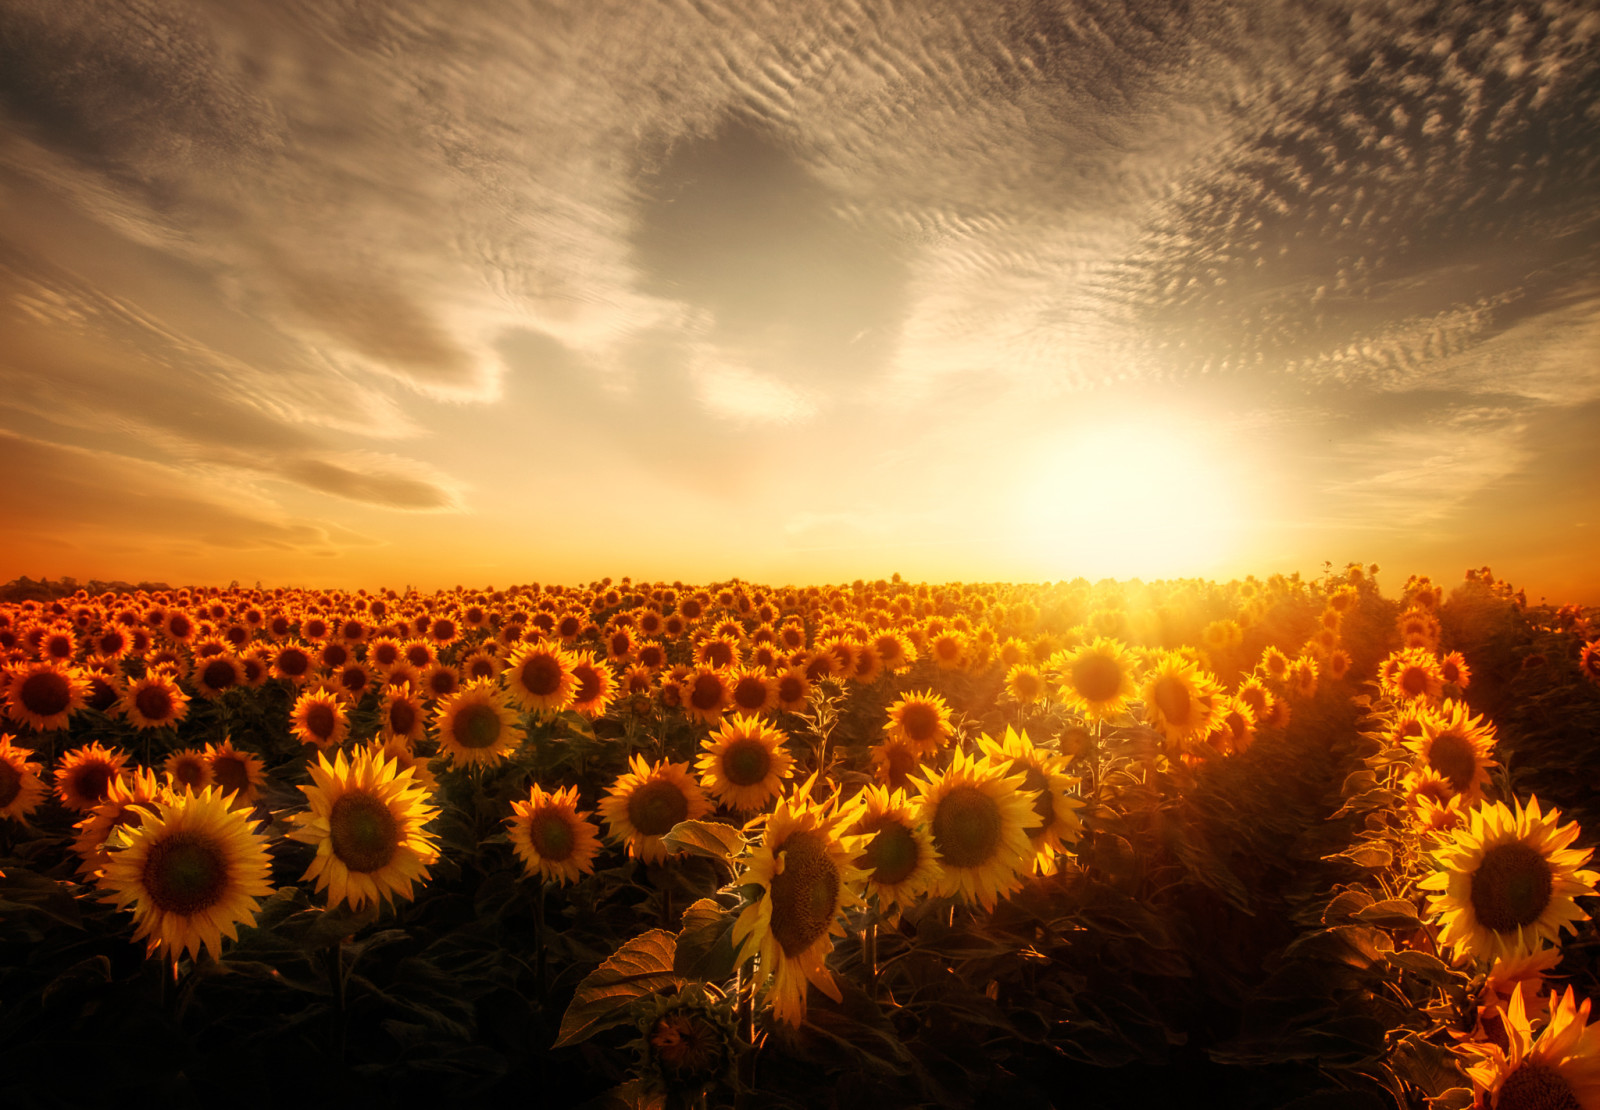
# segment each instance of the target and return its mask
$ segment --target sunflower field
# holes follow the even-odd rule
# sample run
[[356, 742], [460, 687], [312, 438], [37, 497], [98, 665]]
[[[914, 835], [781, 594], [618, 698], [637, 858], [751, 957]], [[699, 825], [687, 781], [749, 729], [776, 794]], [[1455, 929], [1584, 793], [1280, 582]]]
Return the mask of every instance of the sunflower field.
[[440, 592], [211, 588], [50, 591], [0, 601], [0, 1105], [280, 1106], [297, 1103], [634, 1107], [1168, 1106], [1193, 1102], [1309, 1110], [1600, 1107], [1600, 951], [1592, 854], [1600, 818], [1600, 633], [1582, 608], [1535, 605], [1483, 567], [1450, 590], [1418, 576], [1385, 598], [1373, 568], [1354, 564], [1310, 580], [928, 584], [892, 579], [815, 588], [617, 581]]

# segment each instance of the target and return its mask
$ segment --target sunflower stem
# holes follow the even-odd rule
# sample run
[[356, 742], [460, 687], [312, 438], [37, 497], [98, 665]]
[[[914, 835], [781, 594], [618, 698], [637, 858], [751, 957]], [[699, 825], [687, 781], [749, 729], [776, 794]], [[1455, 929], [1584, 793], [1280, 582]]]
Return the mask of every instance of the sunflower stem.
[[754, 1088], [755, 1058], [754, 1029], [754, 998], [756, 983], [751, 960], [746, 960], [739, 963], [735, 971], [735, 991], [737, 1010], [737, 1035], [740, 1045], [737, 1063], [737, 1085], [735, 1105], [738, 1110], [748, 1106], [749, 1094]]
[[334, 1001], [334, 1017], [336, 1025], [338, 1050], [337, 1063], [340, 1070], [345, 1066], [347, 1041], [346, 980], [342, 957], [343, 937], [334, 940], [328, 948], [328, 968], [330, 987]]
[[862, 956], [868, 997], [876, 1000], [878, 971], [877, 964], [877, 950], [878, 928], [876, 917], [865, 926], [862, 936]]

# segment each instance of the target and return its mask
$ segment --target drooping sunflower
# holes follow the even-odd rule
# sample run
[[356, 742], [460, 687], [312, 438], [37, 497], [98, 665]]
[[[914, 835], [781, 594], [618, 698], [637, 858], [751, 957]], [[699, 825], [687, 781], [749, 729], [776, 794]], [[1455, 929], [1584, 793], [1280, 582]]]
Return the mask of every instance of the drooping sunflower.
[[51, 731], [66, 727], [70, 716], [85, 707], [90, 685], [79, 670], [63, 663], [47, 661], [22, 665], [14, 670], [6, 691], [7, 711], [13, 721], [30, 726], [37, 731]]
[[527, 874], [560, 884], [577, 882], [582, 875], [593, 873], [593, 862], [600, 849], [599, 830], [589, 818], [590, 814], [578, 811], [578, 790], [576, 786], [546, 792], [535, 783], [527, 801], [512, 801], [513, 814], [508, 820], [510, 841]]
[[689, 774], [687, 763], [672, 763], [664, 760], [650, 765], [636, 752], [630, 759], [630, 771], [619, 776], [606, 796], [599, 801], [598, 810], [607, 823], [609, 838], [624, 842], [630, 855], [647, 863], [661, 862], [669, 854], [662, 838], [674, 825], [686, 820], [697, 820], [713, 808], [700, 787]]
[[144, 677], [130, 682], [121, 699], [120, 708], [124, 717], [137, 729], [172, 727], [188, 715], [189, 699], [173, 678], [164, 671], [155, 670], [146, 673]]
[[1220, 716], [1221, 691], [1207, 673], [1176, 655], [1168, 654], [1153, 666], [1147, 675], [1141, 691], [1148, 724], [1164, 733], [1170, 743], [1180, 746], [1201, 739], [1211, 731]]
[[1489, 769], [1497, 765], [1490, 755], [1496, 742], [1494, 726], [1480, 715], [1472, 717], [1465, 703], [1448, 699], [1438, 709], [1424, 712], [1417, 717], [1421, 727], [1421, 735], [1404, 741], [1405, 746], [1415, 753], [1419, 764], [1434, 771], [1444, 778], [1455, 792], [1464, 796], [1463, 805], [1470, 806], [1483, 796], [1483, 788], [1489, 784]]
[[767, 995], [777, 1021], [797, 1026], [804, 1016], [808, 981], [837, 1002], [843, 996], [824, 965], [834, 937], [845, 935], [840, 916], [844, 908], [860, 901], [858, 890], [866, 874], [853, 863], [860, 852], [860, 839], [840, 832], [855, 815], [854, 808], [825, 808], [809, 800], [810, 781], [780, 802], [766, 825], [762, 844], [754, 849], [737, 881], [740, 886], [759, 887], [762, 893], [745, 907], [732, 929], [737, 962], [756, 954], [758, 981], [773, 981]]
[[1571, 985], [1558, 997], [1553, 991], [1546, 1002], [1550, 1019], [1536, 1036], [1523, 991], [1514, 991], [1502, 1013], [1507, 1048], [1494, 1043], [1462, 1045], [1462, 1050], [1479, 1060], [1466, 1070], [1482, 1100], [1477, 1104], [1495, 1110], [1593, 1110], [1600, 1105], [1600, 1023], [1588, 1024], [1591, 999], [1578, 1003]]
[[1439, 870], [1418, 884], [1424, 890], [1439, 892], [1429, 897], [1428, 911], [1443, 924], [1438, 942], [1458, 955], [1463, 952], [1483, 961], [1535, 952], [1547, 942], [1557, 944], [1559, 931], [1587, 917], [1573, 899], [1591, 894], [1600, 875], [1581, 869], [1592, 853], [1568, 847], [1581, 831], [1575, 822], [1559, 828], [1559, 810], [1542, 813], [1536, 798], [1513, 809], [1502, 803], [1481, 804], [1469, 813], [1467, 821], [1433, 855]]
[[880, 909], [893, 918], [896, 911], [910, 905], [939, 880], [941, 870], [929, 830], [918, 818], [916, 808], [903, 790], [868, 785], [852, 800], [857, 806], [857, 817], [846, 831], [862, 838], [862, 851], [855, 863], [865, 871], [865, 891], [878, 896]]
[[133, 940], [148, 938], [147, 950], [174, 961], [184, 952], [196, 957], [204, 949], [219, 957], [222, 938], [237, 939], [237, 925], [254, 923], [259, 901], [272, 893], [266, 838], [252, 831], [246, 811], [231, 809], [222, 794], [213, 787], [197, 795], [190, 793], [155, 804], [156, 812], [144, 814], [137, 827], [128, 822], [117, 829], [108, 845], [111, 850], [99, 883], [119, 909], [132, 908], [136, 927]]
[[173, 752], [166, 758], [162, 769], [175, 793], [181, 793], [185, 788], [198, 792], [214, 783], [214, 775], [209, 760], [202, 749], [189, 748]]
[[74, 826], [78, 830], [73, 846], [81, 861], [78, 871], [84, 875], [97, 875], [102, 873], [109, 856], [105, 846], [112, 832], [123, 825], [138, 826], [145, 815], [159, 813], [158, 803], [173, 800], [176, 796], [153, 770], [137, 769], [130, 775], [113, 780], [104, 800]]
[[544, 711], [559, 712], [571, 706], [577, 686], [577, 680], [573, 673], [573, 661], [570, 655], [558, 646], [542, 641], [527, 641], [518, 646], [508, 659], [504, 673], [511, 697], [521, 709], [532, 712]]
[[316, 846], [317, 852], [301, 881], [315, 879], [317, 892], [327, 891], [330, 909], [345, 903], [357, 911], [367, 904], [412, 898], [414, 884], [429, 879], [428, 867], [439, 859], [435, 837], [422, 829], [439, 811], [427, 803], [427, 792], [411, 773], [370, 745], [356, 748], [347, 763], [344, 751], [336, 752], [331, 764], [324, 752], [308, 768], [314, 784], [300, 786], [311, 809], [291, 816], [290, 838]]
[[41, 777], [43, 766], [28, 759], [34, 754], [32, 749], [15, 746], [13, 735], [0, 735], [0, 817], [20, 819], [35, 811], [45, 795], [46, 789]]
[[290, 715], [291, 731], [302, 743], [315, 745], [324, 750], [335, 747], [342, 743], [348, 734], [350, 725], [348, 715], [339, 698], [321, 687], [311, 687], [302, 692], [293, 705]]
[[1138, 694], [1134, 679], [1137, 661], [1122, 642], [1105, 637], [1099, 637], [1091, 643], [1077, 648], [1061, 657], [1057, 668], [1061, 679], [1060, 695], [1068, 707], [1094, 720], [1120, 714], [1126, 708], [1128, 700]]
[[703, 740], [695, 766], [703, 788], [724, 805], [737, 812], [748, 812], [760, 809], [783, 792], [783, 780], [790, 776], [793, 760], [783, 745], [787, 738], [785, 733], [764, 723], [760, 717], [736, 714]]
[[65, 807], [81, 812], [87, 812], [104, 800], [112, 782], [121, 777], [129, 758], [128, 754], [116, 748], [106, 748], [97, 741], [64, 753], [55, 767], [55, 793]]
[[998, 899], [1021, 888], [1024, 875], [1031, 870], [1035, 852], [1028, 831], [1040, 825], [1022, 774], [1006, 775], [986, 761], [957, 752], [945, 773], [926, 772], [924, 779], [912, 779], [920, 794], [918, 817], [929, 826], [942, 870], [933, 892], [943, 896], [956, 896], [992, 911]]
[[1008, 726], [1002, 738], [997, 740], [985, 734], [979, 737], [979, 746], [992, 765], [1006, 775], [1023, 774], [1023, 792], [1031, 795], [1035, 821], [1028, 831], [1034, 854], [1034, 866], [1043, 874], [1054, 874], [1056, 859], [1081, 838], [1082, 823], [1077, 813], [1084, 803], [1069, 794], [1079, 780], [1066, 773], [1067, 761], [1065, 757], [1033, 745], [1025, 730], [1020, 732]]
[[234, 805], [248, 809], [253, 807], [258, 799], [260, 790], [265, 784], [264, 760], [252, 753], [235, 748], [230, 737], [225, 737], [219, 745], [207, 744], [204, 752], [209, 762], [214, 780], [224, 795], [229, 797]]
[[921, 757], [931, 756], [947, 744], [955, 732], [950, 723], [951, 708], [943, 698], [930, 690], [904, 695], [887, 709], [889, 720], [885, 728], [886, 735], [907, 744]]
[[572, 669], [575, 685], [570, 709], [591, 718], [603, 715], [616, 696], [618, 690], [615, 674], [608, 663], [579, 654], [573, 661]]
[[491, 681], [480, 681], [469, 685], [438, 703], [433, 721], [442, 754], [447, 754], [455, 765], [477, 766], [498, 763], [523, 737], [523, 730], [505, 692]]

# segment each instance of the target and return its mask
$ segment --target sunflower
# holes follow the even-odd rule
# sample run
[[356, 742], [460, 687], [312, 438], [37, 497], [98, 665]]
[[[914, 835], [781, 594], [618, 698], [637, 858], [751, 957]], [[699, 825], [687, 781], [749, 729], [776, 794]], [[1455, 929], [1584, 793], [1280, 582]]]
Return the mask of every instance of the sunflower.
[[1068, 707], [1094, 720], [1120, 714], [1138, 690], [1134, 682], [1135, 658], [1121, 642], [1100, 636], [1091, 643], [1077, 648], [1061, 658], [1057, 668], [1062, 680], [1060, 695]]
[[521, 709], [532, 712], [544, 711], [559, 712], [571, 706], [577, 686], [577, 680], [573, 672], [573, 659], [565, 650], [540, 640], [522, 643], [510, 656], [504, 670], [511, 698]]
[[1029, 704], [1039, 701], [1045, 694], [1045, 681], [1043, 675], [1037, 666], [1027, 663], [1019, 663], [1010, 667], [1004, 680], [1007, 693], [1018, 702]]
[[917, 658], [917, 653], [907, 637], [901, 632], [891, 629], [878, 634], [869, 642], [877, 652], [884, 670], [894, 674], [902, 674], [908, 671]]
[[512, 801], [513, 814], [508, 820], [510, 841], [527, 874], [560, 884], [576, 882], [583, 875], [593, 873], [593, 862], [600, 849], [599, 830], [578, 807], [578, 788], [574, 786], [547, 793], [535, 783], [527, 801]]
[[137, 729], [173, 727], [188, 715], [189, 699], [173, 678], [164, 671], [154, 670], [147, 673], [144, 677], [130, 682], [120, 701], [120, 709], [124, 717]]
[[1175, 654], [1169, 653], [1152, 667], [1141, 690], [1148, 725], [1164, 733], [1170, 744], [1181, 746], [1190, 741], [1202, 738], [1210, 732], [1220, 717], [1221, 692], [1210, 675]]
[[1496, 742], [1494, 726], [1480, 716], [1470, 716], [1466, 704], [1448, 698], [1439, 709], [1422, 713], [1417, 717], [1421, 730], [1420, 735], [1404, 741], [1405, 746], [1414, 752], [1419, 762], [1448, 781], [1453, 791], [1464, 796], [1463, 804], [1469, 806], [1483, 796], [1483, 788], [1489, 784], [1489, 769], [1497, 765], [1490, 755]]
[[228, 690], [241, 686], [245, 681], [244, 667], [235, 655], [225, 653], [211, 656], [200, 661], [193, 672], [192, 678], [199, 694], [209, 700], [217, 698]]
[[1276, 646], [1269, 646], [1263, 650], [1258, 667], [1270, 678], [1276, 681], [1282, 681], [1288, 678], [1291, 663], [1287, 655]]
[[421, 686], [427, 697], [434, 700], [442, 700], [451, 697], [460, 691], [462, 685], [459, 670], [448, 664], [439, 662], [431, 665], [422, 673]]
[[724, 712], [730, 705], [732, 692], [728, 676], [724, 671], [701, 668], [692, 672], [681, 681], [682, 696], [681, 701], [682, 708], [691, 717], [714, 727], [720, 722]]
[[692, 660], [697, 666], [708, 669], [721, 670], [737, 665], [740, 661], [740, 654], [736, 642], [731, 638], [716, 636], [698, 642], [693, 649]]
[[384, 692], [378, 708], [378, 714], [380, 725], [379, 734], [383, 739], [400, 738], [408, 743], [425, 737], [424, 709], [421, 697], [408, 683], [387, 688]]
[[139, 769], [130, 775], [113, 780], [103, 801], [90, 810], [88, 815], [76, 823], [77, 834], [72, 847], [80, 858], [79, 874], [96, 876], [102, 873], [109, 857], [105, 844], [115, 830], [124, 826], [139, 826], [144, 816], [159, 813], [158, 803], [172, 801], [175, 797], [169, 786], [161, 781], [153, 770]]
[[930, 691], [905, 695], [887, 708], [889, 720], [884, 732], [891, 738], [903, 742], [924, 757], [933, 755], [949, 742], [953, 734], [950, 718], [951, 710], [943, 698]]
[[969, 648], [966, 637], [958, 631], [947, 630], [929, 638], [927, 652], [940, 670], [958, 670], [966, 666]]
[[570, 708], [575, 711], [591, 718], [602, 716], [618, 693], [615, 674], [608, 663], [579, 655], [572, 662], [572, 675], [576, 683]]
[[1592, 853], [1568, 847], [1581, 831], [1576, 822], [1558, 828], [1559, 810], [1543, 815], [1535, 798], [1525, 807], [1481, 804], [1470, 812], [1465, 827], [1456, 829], [1451, 839], [1432, 854], [1440, 869], [1419, 884], [1422, 889], [1439, 892], [1429, 898], [1428, 909], [1443, 925], [1438, 942], [1458, 955], [1464, 952], [1486, 962], [1498, 957], [1524, 955], [1538, 950], [1546, 942], [1557, 943], [1560, 930], [1588, 917], [1573, 900], [1592, 893], [1599, 874], [1581, 869]]
[[1022, 791], [1032, 796], [1033, 822], [1028, 834], [1033, 847], [1035, 866], [1044, 874], [1054, 873], [1056, 858], [1078, 841], [1082, 833], [1082, 823], [1076, 811], [1084, 805], [1068, 792], [1080, 781], [1066, 774], [1067, 758], [1034, 746], [1025, 731], [1018, 732], [1009, 726], [999, 741], [985, 734], [979, 737], [979, 746], [991, 764], [1003, 774], [1024, 776]]
[[1423, 700], [1430, 703], [1437, 700], [1442, 694], [1443, 679], [1437, 659], [1431, 651], [1425, 648], [1406, 648], [1391, 654], [1381, 668], [1384, 691], [1396, 702]]
[[245, 811], [231, 809], [219, 791], [214, 788], [155, 803], [156, 812], [144, 815], [139, 825], [123, 824], [107, 844], [112, 850], [99, 881], [118, 909], [132, 908], [136, 928], [133, 940], [148, 938], [148, 952], [160, 951], [171, 961], [186, 953], [197, 957], [203, 949], [220, 956], [222, 938], [237, 939], [237, 924], [254, 924], [259, 898], [272, 895], [266, 838], [252, 831]]
[[434, 725], [442, 754], [447, 754], [455, 765], [481, 766], [499, 762], [523, 737], [522, 729], [504, 691], [491, 681], [480, 681], [464, 687], [461, 691], [442, 700], [435, 710]]
[[776, 675], [774, 683], [776, 694], [776, 708], [786, 712], [800, 712], [805, 709], [811, 692], [811, 685], [803, 670], [798, 668], [789, 668]]
[[1570, 985], [1559, 998], [1553, 991], [1545, 1004], [1550, 1018], [1536, 1037], [1523, 990], [1514, 991], [1502, 1013], [1506, 1048], [1494, 1043], [1463, 1045], [1461, 1050], [1478, 1058], [1478, 1062], [1466, 1070], [1481, 1098], [1477, 1105], [1502, 1110], [1588, 1110], [1600, 1106], [1600, 1023], [1589, 1025], [1590, 999], [1579, 1004]]
[[163, 764], [163, 771], [175, 794], [187, 788], [192, 791], [199, 791], [213, 784], [214, 776], [209, 760], [202, 749], [189, 748], [170, 753]]
[[1318, 686], [1319, 668], [1315, 659], [1307, 655], [1302, 655], [1293, 662], [1288, 681], [1289, 688], [1297, 697], [1310, 698], [1314, 696]]
[[311, 809], [291, 816], [290, 838], [316, 846], [316, 854], [301, 880], [315, 879], [317, 892], [327, 891], [330, 909], [345, 903], [358, 912], [369, 902], [392, 902], [395, 896], [411, 900], [414, 883], [429, 879], [428, 867], [439, 859], [434, 836], [422, 829], [439, 811], [426, 803], [427, 793], [410, 772], [372, 746], [356, 748], [347, 763], [344, 752], [337, 752], [331, 764], [324, 752], [308, 768], [314, 784], [300, 786]]
[[65, 807], [82, 812], [87, 812], [104, 800], [112, 782], [122, 776], [129, 756], [117, 748], [105, 748], [98, 741], [67, 752], [60, 757], [55, 770], [55, 793]]
[[842, 835], [840, 829], [855, 816], [855, 808], [824, 808], [808, 800], [812, 783], [808, 782], [791, 797], [781, 800], [767, 823], [762, 844], [754, 849], [736, 882], [740, 887], [759, 888], [761, 893], [746, 906], [732, 929], [737, 964], [754, 954], [758, 957], [757, 981], [773, 980], [768, 995], [776, 1020], [792, 1026], [803, 1020], [808, 981], [837, 1002], [843, 996], [824, 965], [834, 937], [845, 935], [840, 916], [844, 908], [861, 901], [857, 891], [867, 874], [853, 864], [860, 851], [860, 838]]
[[253, 807], [265, 782], [264, 764], [261, 758], [249, 752], [236, 749], [228, 736], [218, 745], [206, 744], [205, 755], [211, 767], [213, 779], [224, 795], [230, 797], [233, 804], [247, 809]]
[[648, 765], [641, 755], [635, 753], [630, 760], [631, 771], [620, 776], [598, 806], [599, 813], [607, 821], [609, 838], [624, 841], [630, 855], [649, 863], [663, 861], [668, 853], [662, 838], [674, 825], [686, 820], [696, 820], [712, 809], [700, 787], [688, 773], [688, 764], [663, 761]]
[[8, 714], [14, 722], [30, 726], [37, 731], [49, 731], [64, 728], [72, 714], [85, 707], [90, 685], [78, 669], [54, 662], [36, 662], [15, 669], [6, 691]]
[[290, 715], [291, 731], [302, 743], [313, 744], [323, 749], [337, 747], [348, 735], [350, 725], [348, 716], [339, 698], [318, 686], [302, 692], [293, 705]]
[[912, 776], [922, 769], [923, 761], [915, 748], [903, 740], [887, 737], [884, 740], [868, 749], [869, 764], [876, 782], [893, 790], [911, 791], [915, 784]]
[[880, 908], [890, 913], [910, 905], [939, 880], [941, 870], [928, 828], [919, 821], [915, 807], [903, 790], [868, 785], [853, 800], [858, 808], [858, 816], [847, 832], [862, 838], [863, 850], [855, 862], [866, 871], [866, 893], [877, 894]]
[[271, 669], [274, 676], [295, 685], [300, 685], [306, 682], [312, 673], [314, 662], [312, 655], [303, 645], [291, 642], [280, 646], [272, 657]]
[[1008, 776], [987, 762], [957, 752], [944, 774], [926, 772], [926, 779], [912, 779], [920, 794], [919, 816], [930, 828], [943, 872], [933, 891], [940, 896], [958, 896], [992, 911], [998, 898], [1021, 888], [1023, 874], [1030, 870], [1035, 854], [1029, 831], [1041, 825], [1029, 794], [1024, 791], [1025, 775]]
[[38, 807], [46, 793], [45, 786], [40, 776], [43, 769], [41, 764], [29, 761], [29, 757], [34, 754], [32, 749], [14, 746], [14, 737], [8, 734], [0, 735], [0, 817], [22, 819]]
[[777, 682], [769, 676], [763, 668], [753, 665], [736, 669], [729, 675], [731, 710], [738, 714], [755, 715], [769, 712], [778, 705], [778, 695]]
[[701, 743], [701, 752], [695, 764], [701, 786], [722, 804], [735, 811], [748, 812], [760, 809], [783, 792], [783, 780], [790, 776], [793, 760], [784, 747], [787, 735], [753, 715], [736, 714], [723, 722], [719, 731], [709, 734]]

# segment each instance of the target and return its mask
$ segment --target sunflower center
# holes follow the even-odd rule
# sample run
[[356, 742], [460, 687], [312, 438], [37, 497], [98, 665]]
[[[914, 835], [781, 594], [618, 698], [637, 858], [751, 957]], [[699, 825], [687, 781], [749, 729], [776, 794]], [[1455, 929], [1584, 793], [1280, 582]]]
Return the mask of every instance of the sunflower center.
[[400, 698], [392, 702], [388, 708], [388, 720], [391, 731], [398, 735], [409, 735], [415, 726], [417, 718], [416, 709], [408, 699]]
[[688, 816], [688, 801], [682, 790], [674, 783], [658, 780], [645, 783], [632, 791], [628, 799], [627, 810], [629, 821], [640, 834], [646, 836], [661, 836]]
[[1158, 680], [1153, 691], [1153, 700], [1164, 717], [1175, 726], [1182, 727], [1188, 724], [1193, 714], [1193, 700], [1187, 686], [1182, 679], [1168, 675]]
[[456, 741], [463, 747], [471, 749], [488, 748], [498, 740], [504, 724], [492, 706], [479, 703], [464, 706], [456, 716], [453, 732]]
[[561, 814], [549, 811], [544, 811], [536, 814], [530, 822], [529, 832], [531, 844], [543, 859], [553, 863], [559, 863], [568, 859], [575, 851], [576, 841], [572, 826]]
[[939, 803], [932, 822], [934, 843], [944, 861], [954, 867], [980, 867], [989, 862], [996, 853], [1001, 839], [1002, 819], [999, 803], [975, 786], [958, 786]]
[[1121, 668], [1114, 659], [1099, 655], [1089, 655], [1074, 662], [1071, 672], [1072, 683], [1079, 695], [1089, 702], [1102, 702], [1112, 699], [1121, 687], [1123, 675]]
[[724, 777], [735, 786], [743, 787], [757, 785], [766, 779], [772, 764], [772, 755], [764, 743], [754, 737], [741, 737], [730, 742], [724, 749], [721, 760]]
[[739, 708], [752, 711], [759, 710], [765, 706], [768, 690], [766, 684], [761, 678], [754, 676], [746, 676], [736, 684], [733, 694], [734, 703]]
[[321, 701], [308, 707], [305, 716], [305, 727], [314, 736], [324, 741], [332, 739], [336, 726], [334, 707]]
[[578, 682], [574, 700], [575, 704], [582, 705], [596, 701], [599, 697], [601, 692], [601, 677], [597, 669], [591, 665], [581, 665], [574, 671]]
[[280, 672], [289, 677], [298, 677], [306, 674], [309, 669], [310, 659], [306, 653], [297, 649], [287, 649], [279, 654], [277, 661], [277, 666]]
[[50, 717], [64, 712], [70, 704], [71, 686], [66, 676], [54, 671], [41, 671], [26, 678], [21, 685], [20, 696], [21, 704], [28, 710], [41, 717]]
[[237, 675], [233, 667], [227, 660], [217, 659], [207, 664], [202, 673], [202, 681], [213, 689], [220, 690], [226, 689], [236, 684]]
[[713, 709], [721, 702], [723, 693], [723, 684], [718, 676], [711, 674], [702, 674], [695, 679], [690, 696], [691, 705], [696, 709], [706, 711]]
[[828, 853], [826, 839], [815, 831], [801, 831], [788, 836], [780, 853], [783, 859], [783, 871], [773, 876], [770, 886], [772, 908], [770, 928], [787, 957], [795, 959], [826, 933], [838, 908], [840, 876], [837, 866]]
[[149, 848], [143, 871], [143, 884], [155, 906], [166, 913], [193, 915], [214, 905], [221, 900], [228, 884], [228, 867], [224, 855], [213, 840], [192, 832], [179, 832], [160, 840]]
[[559, 689], [562, 676], [562, 669], [558, 660], [547, 654], [538, 654], [530, 657], [523, 662], [518, 673], [519, 681], [534, 697], [549, 697], [555, 695]]
[[380, 799], [368, 793], [351, 792], [343, 795], [335, 802], [329, 817], [330, 835], [333, 851], [349, 870], [356, 872], [371, 872], [379, 870], [390, 862], [398, 848], [398, 825], [388, 806]]
[[1580, 1110], [1580, 1104], [1568, 1081], [1552, 1068], [1536, 1062], [1524, 1061], [1504, 1079], [1496, 1104], [1497, 1110]]
[[922, 702], [914, 702], [905, 706], [900, 716], [900, 726], [905, 736], [914, 743], [921, 745], [935, 740], [939, 732], [940, 717], [937, 709], [932, 705]]
[[1412, 666], [1405, 669], [1400, 676], [1399, 685], [1400, 689], [1409, 697], [1415, 698], [1421, 695], [1428, 689], [1428, 675], [1424, 668]]
[[1470, 788], [1477, 770], [1477, 754], [1473, 747], [1465, 738], [1454, 732], [1446, 732], [1436, 737], [1429, 749], [1428, 761], [1431, 768], [1448, 781], [1455, 792], [1464, 793]]
[[0, 810], [11, 804], [20, 792], [22, 783], [22, 776], [9, 760], [0, 758]]
[[75, 767], [70, 776], [70, 786], [75, 793], [93, 804], [97, 804], [105, 799], [113, 774], [111, 766], [105, 762], [95, 761]]
[[152, 685], [141, 689], [135, 697], [134, 702], [136, 708], [143, 717], [150, 721], [159, 723], [171, 717], [174, 711], [174, 703], [170, 691], [162, 685]]
[[1507, 933], [1536, 922], [1549, 904], [1552, 890], [1552, 872], [1549, 864], [1540, 851], [1521, 841], [1514, 841], [1489, 848], [1471, 879], [1470, 901], [1480, 924], [1498, 933]]
[[733, 662], [732, 649], [725, 641], [716, 640], [708, 642], [705, 651], [705, 659], [711, 666], [719, 669], [730, 666]]
[[180, 784], [191, 786], [198, 786], [204, 778], [205, 765], [201, 759], [193, 757], [188, 757], [179, 760], [172, 766], [171, 773], [174, 779]]
[[246, 763], [237, 757], [223, 756], [212, 760], [212, 770], [216, 781], [222, 788], [224, 793], [231, 794], [245, 789], [250, 782]]
[[893, 886], [906, 880], [914, 873], [920, 858], [920, 850], [911, 829], [893, 820], [885, 822], [870, 841], [864, 854], [865, 861], [870, 868], [870, 879], [881, 886]]
[[778, 696], [781, 703], [792, 704], [798, 702], [803, 698], [805, 689], [803, 681], [799, 676], [787, 674], [779, 678], [778, 689]]

